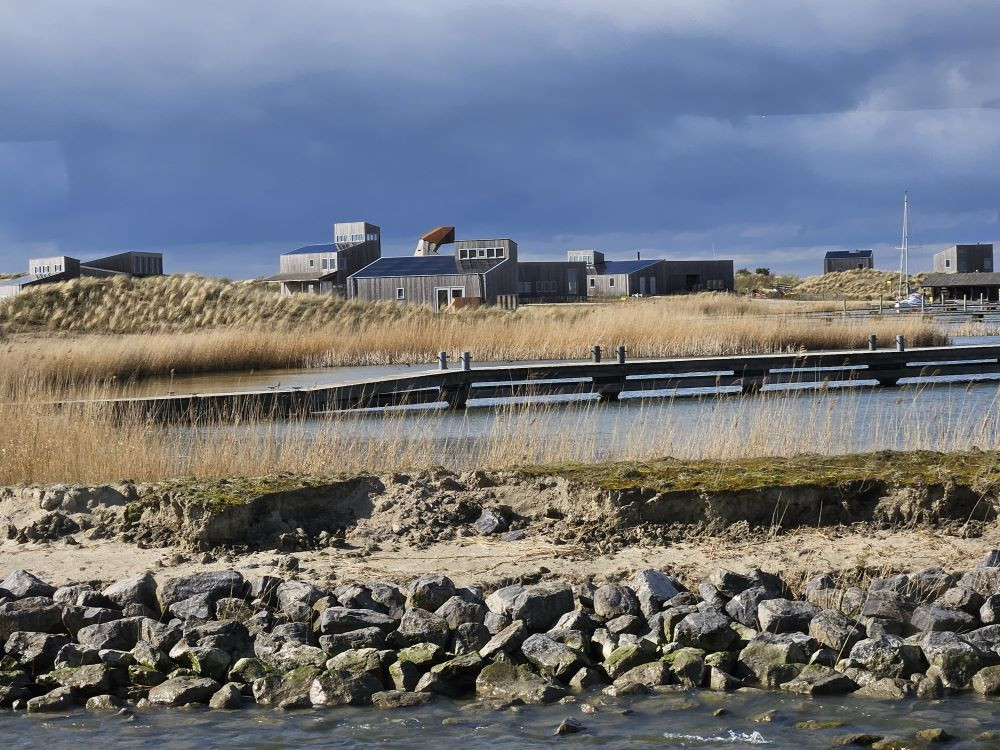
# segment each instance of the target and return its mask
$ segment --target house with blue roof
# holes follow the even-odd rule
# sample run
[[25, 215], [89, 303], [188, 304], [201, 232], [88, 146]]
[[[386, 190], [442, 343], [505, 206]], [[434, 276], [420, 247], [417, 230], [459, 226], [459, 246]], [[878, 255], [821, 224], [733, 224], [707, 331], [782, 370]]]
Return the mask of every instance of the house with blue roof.
[[284, 253], [279, 258], [279, 274], [263, 279], [264, 284], [276, 285], [283, 296], [299, 293], [309, 293], [348, 296], [348, 279], [352, 274], [381, 257], [381, 232], [378, 226], [365, 222], [349, 222], [334, 224], [334, 241], [330, 243], [306, 245]]

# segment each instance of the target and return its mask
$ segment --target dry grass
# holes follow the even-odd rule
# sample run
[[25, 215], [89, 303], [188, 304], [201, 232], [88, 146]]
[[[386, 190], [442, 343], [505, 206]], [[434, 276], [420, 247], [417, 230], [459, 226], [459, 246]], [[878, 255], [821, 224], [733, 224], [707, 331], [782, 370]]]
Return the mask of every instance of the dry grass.
[[987, 409], [964, 398], [961, 388], [948, 397], [925, 398], [918, 389], [906, 389], [891, 403], [872, 391], [818, 398], [804, 393], [774, 393], [751, 396], [707, 397], [699, 401], [649, 401], [615, 410], [593, 404], [569, 408], [552, 404], [501, 407], [494, 411], [469, 412], [457, 423], [438, 412], [333, 415], [313, 420], [281, 422], [247, 419], [234, 423], [206, 421], [195, 426], [161, 425], [133, 415], [113, 420], [102, 405], [90, 403], [59, 409], [44, 404], [52, 395], [23, 380], [0, 386], [33, 398], [29, 404], [0, 404], [0, 485], [21, 482], [104, 482], [122, 479], [149, 480], [189, 476], [203, 478], [274, 473], [385, 472], [445, 465], [455, 469], [500, 468], [529, 464], [629, 460], [646, 461], [664, 457], [726, 460], [813, 453], [830, 455], [887, 449], [953, 451], [1000, 449], [1000, 411], [995, 400]]
[[[858, 300], [895, 299], [898, 289], [898, 273], [873, 269], [857, 269], [808, 277], [795, 287], [793, 292], [796, 296], [804, 298], [817, 298]], [[917, 288], [926, 274], [910, 275], [910, 288]]]
[[252, 286], [190, 276], [178, 276], [139, 280], [77, 280], [28, 291], [0, 305], [0, 330], [7, 329], [0, 372], [28, 374], [46, 382], [78, 382], [139, 377], [156, 374], [280, 368], [432, 362], [438, 351], [470, 351], [476, 361], [583, 358], [594, 344], [612, 348], [623, 344], [634, 357], [725, 355], [865, 347], [869, 333], [888, 340], [903, 333], [913, 346], [945, 344], [948, 338], [929, 323], [913, 319], [899, 321], [805, 320], [794, 315], [806, 308], [796, 303], [765, 304], [730, 295], [707, 294], [602, 304], [525, 307], [515, 312], [487, 309], [438, 314], [427, 308], [384, 303], [364, 304], [304, 294], [285, 299]]
[[0, 280], [4, 280], [13, 279], [23, 275], [22, 271], [17, 273], [0, 273]]

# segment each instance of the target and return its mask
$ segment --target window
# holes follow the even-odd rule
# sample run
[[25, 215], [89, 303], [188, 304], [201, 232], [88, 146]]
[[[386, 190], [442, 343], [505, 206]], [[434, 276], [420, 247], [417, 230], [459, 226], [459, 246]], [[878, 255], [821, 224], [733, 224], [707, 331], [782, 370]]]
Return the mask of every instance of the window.
[[546, 287], [545, 282], [541, 281], [537, 281], [536, 284], [536, 291], [540, 293], [545, 291]]
[[462, 259], [468, 259], [469, 255], [469, 251], [468, 250], [463, 248], [459, 250], [459, 258]]
[[496, 257], [499, 258], [504, 258], [505, 256], [505, 249], [502, 247], [498, 247], [500, 248], [496, 248]]
[[590, 287], [595, 287], [596, 285], [596, 281], [594, 277], [590, 277], [589, 279], [589, 283]]
[[309, 268], [314, 268], [315, 266], [315, 260], [313, 259], [309, 259], [308, 266], [309, 264]]
[[484, 248], [478, 248], [477, 250], [477, 254], [478, 258], [485, 258], [486, 256], [486, 249]]
[[395, 295], [396, 300], [405, 300], [405, 291], [403, 287], [397, 287]]
[[525, 294], [530, 294], [532, 290], [532, 283], [529, 281], [525, 282], [519, 282], [519, 292]]
[[328, 260], [324, 257], [321, 262], [321, 266], [324, 271], [328, 268]]
[[612, 278], [609, 278], [609, 287], [614, 287], [615, 285], [615, 281], [614, 277], [610, 277]]
[[549, 291], [553, 293], [557, 292], [557, 286], [556, 282], [550, 280], [549, 285]]
[[495, 256], [495, 248], [487, 248], [486, 252], [487, 256], [487, 258], [494, 258]]
[[993, 263], [992, 258], [984, 258], [983, 263], [984, 271], [991, 272], [993, 269]]
[[951, 266], [951, 260], [947, 258], [945, 260], [945, 266], [946, 268], [950, 268]]

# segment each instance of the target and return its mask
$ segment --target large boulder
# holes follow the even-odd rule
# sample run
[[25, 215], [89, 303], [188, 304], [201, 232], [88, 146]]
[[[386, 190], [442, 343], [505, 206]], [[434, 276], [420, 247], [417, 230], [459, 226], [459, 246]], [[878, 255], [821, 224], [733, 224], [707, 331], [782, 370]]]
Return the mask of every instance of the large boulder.
[[552, 628], [564, 613], [574, 610], [574, 598], [572, 590], [567, 584], [555, 582], [535, 585], [527, 588], [518, 594], [513, 603], [510, 615], [513, 619], [522, 620], [530, 632], [543, 632]]
[[859, 640], [851, 649], [850, 658], [876, 677], [907, 678], [914, 673], [923, 671], [924, 663], [920, 647], [905, 642], [896, 635], [883, 635], [878, 637]]
[[330, 635], [324, 635], [319, 638], [319, 645], [326, 653], [332, 656], [349, 649], [368, 648], [384, 648], [386, 639], [386, 632], [377, 627], [366, 627], [341, 633]]
[[313, 605], [325, 595], [322, 590], [308, 583], [301, 581], [284, 581], [277, 586], [275, 592], [278, 608], [286, 615], [294, 620], [308, 622], [311, 616]]
[[324, 635], [332, 635], [345, 633], [365, 628], [376, 627], [387, 632], [395, 628], [398, 621], [383, 613], [365, 609], [356, 609], [344, 607], [327, 607], [319, 618], [319, 632]]
[[516, 701], [527, 704], [535, 704], [552, 703], [567, 695], [568, 691], [556, 682], [538, 675], [525, 665], [516, 666], [508, 663], [494, 663], [483, 668], [476, 679], [475, 685], [477, 699], [496, 700], [505, 702]]
[[76, 704], [76, 695], [74, 689], [69, 687], [59, 687], [45, 694], [28, 699], [26, 708], [29, 713], [62, 712], [71, 710]]
[[75, 637], [81, 628], [91, 625], [121, 619], [122, 615], [121, 610], [96, 607], [85, 607], [73, 605], [63, 607], [62, 620], [66, 630], [70, 635]]
[[[81, 627], [77, 633], [77, 640], [83, 646], [96, 649], [132, 650], [140, 639], [141, 629], [147, 618], [139, 617], [119, 619]], [[157, 623], [150, 621], [155, 627]]]
[[382, 691], [384, 687], [379, 679], [368, 670], [355, 673], [345, 669], [330, 669], [317, 676], [310, 685], [309, 698], [312, 705], [318, 707], [328, 707], [346, 705], [370, 705], [373, 694]]
[[849, 693], [857, 690], [859, 686], [851, 679], [829, 667], [814, 664], [805, 666], [794, 679], [780, 685], [781, 689], [786, 691], [810, 695], [824, 695]]
[[983, 666], [979, 650], [953, 632], [928, 632], [919, 643], [926, 660], [940, 677], [945, 687], [959, 689], [968, 687], [974, 676]]
[[517, 620], [493, 636], [479, 651], [480, 655], [485, 659], [491, 659], [499, 653], [513, 654], [517, 652], [528, 635], [527, 629], [522, 621]]
[[150, 689], [147, 699], [154, 704], [169, 706], [178, 706], [193, 703], [207, 704], [215, 693], [220, 689], [219, 683], [212, 679], [200, 677], [174, 677]]
[[322, 673], [321, 669], [314, 666], [304, 666], [282, 674], [268, 674], [255, 680], [252, 684], [252, 689], [255, 700], [260, 705], [286, 709], [306, 708], [311, 706], [311, 690], [315, 680]]
[[512, 585], [496, 590], [485, 599], [485, 603], [490, 612], [506, 617], [510, 617], [513, 609], [515, 600], [524, 591], [526, 587], [521, 585]]
[[0, 598], [5, 596], [16, 599], [22, 599], [32, 597], [52, 597], [55, 592], [56, 588], [40, 579], [29, 572], [19, 569], [11, 572], [0, 583]]
[[419, 643], [434, 643], [446, 648], [450, 639], [450, 633], [448, 625], [444, 618], [421, 608], [406, 609], [398, 628], [398, 634], [407, 645], [411, 645]]
[[664, 604], [683, 591], [684, 589], [676, 579], [662, 572], [648, 569], [637, 572], [630, 581], [630, 585], [638, 600], [642, 612], [646, 617], [650, 617], [661, 610]]
[[910, 623], [916, 632], [949, 631], [965, 631], [973, 629], [977, 623], [976, 618], [961, 609], [946, 608], [933, 605], [922, 605], [915, 608], [910, 618]]
[[104, 589], [103, 594], [120, 608], [133, 604], [142, 605], [155, 611], [159, 610], [159, 602], [157, 598], [157, 583], [151, 572], [145, 572], [113, 584]]
[[737, 662], [737, 677], [745, 677], [768, 687], [775, 687], [781, 683], [792, 680], [808, 660], [808, 649], [802, 638], [792, 634], [776, 634], [764, 632], [757, 635], [741, 650]]
[[640, 611], [640, 603], [634, 592], [628, 587], [619, 585], [605, 584], [596, 589], [593, 596], [593, 608], [596, 615], [604, 620], [610, 620], [627, 615], [637, 615]]
[[407, 608], [418, 608], [433, 612], [439, 608], [456, 593], [455, 584], [447, 577], [438, 573], [428, 573], [411, 582], [407, 602]]
[[637, 666], [657, 659], [658, 655], [656, 648], [650, 641], [640, 640], [639, 642], [621, 645], [613, 649], [605, 660], [603, 666], [608, 674], [613, 680]]
[[473, 623], [482, 625], [488, 610], [484, 604], [466, 601], [461, 597], [456, 595], [451, 597], [435, 611], [435, 614], [444, 619], [451, 630], [456, 630], [460, 625]]
[[580, 653], [544, 634], [535, 634], [528, 637], [521, 645], [521, 651], [525, 658], [538, 669], [543, 676], [552, 676], [558, 678], [570, 677], [582, 664]]
[[730, 621], [724, 616], [713, 610], [709, 610], [702, 612], [695, 612], [684, 617], [674, 628], [673, 640], [684, 646], [702, 649], [707, 652], [726, 651], [730, 645], [738, 639], [736, 632], [730, 627]]
[[11, 601], [0, 605], [0, 640], [6, 640], [15, 631], [50, 633], [55, 633], [63, 631], [62, 614], [62, 608], [51, 599], [46, 597], [29, 597], [15, 601]]
[[809, 623], [808, 632], [818, 643], [829, 648], [838, 655], [849, 653], [854, 644], [866, 636], [864, 627], [840, 611], [827, 609], [821, 611], [814, 616]]
[[724, 609], [728, 616], [746, 627], [757, 628], [759, 624], [758, 619], [758, 608], [762, 601], [774, 598], [774, 594], [761, 586], [753, 586], [739, 592], [725, 604]]
[[426, 674], [421, 677], [414, 689], [418, 692], [429, 692], [452, 697], [459, 697], [473, 691], [476, 680], [484, 664], [479, 654], [472, 653], [459, 656], [436, 665]]
[[806, 632], [813, 617], [821, 611], [819, 607], [809, 602], [785, 599], [769, 599], [761, 602], [758, 606], [758, 618], [761, 630], [774, 633]]
[[165, 611], [174, 603], [199, 595], [207, 595], [211, 602], [226, 597], [242, 598], [246, 592], [246, 586], [242, 575], [236, 571], [202, 572], [167, 580], [159, 587], [158, 594], [160, 609]]
[[10, 635], [5, 644], [4, 649], [7, 656], [17, 661], [18, 664], [35, 674], [46, 672], [53, 668], [57, 655], [62, 648], [71, 641], [67, 636], [31, 632], [17, 631]]
[[94, 664], [76, 667], [57, 669], [46, 675], [39, 682], [46, 685], [68, 687], [74, 689], [79, 696], [89, 697], [108, 692], [112, 687], [112, 671], [106, 664]]

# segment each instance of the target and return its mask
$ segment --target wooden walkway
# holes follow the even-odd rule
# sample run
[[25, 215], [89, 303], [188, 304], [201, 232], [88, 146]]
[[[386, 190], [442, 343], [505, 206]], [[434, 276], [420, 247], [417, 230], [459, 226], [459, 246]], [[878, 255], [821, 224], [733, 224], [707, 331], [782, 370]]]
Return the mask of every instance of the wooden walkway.
[[470, 400], [510, 397], [525, 398], [563, 394], [595, 394], [602, 400], [616, 400], [624, 393], [658, 398], [657, 391], [684, 389], [752, 392], [762, 389], [863, 383], [891, 387], [908, 378], [959, 378], [964, 381], [1000, 377], [1000, 345], [916, 348], [904, 351], [892, 349], [812, 352], [786, 354], [656, 359], [625, 359], [619, 352], [609, 361], [586, 361], [546, 363], [457, 367], [378, 377], [354, 382], [299, 388], [116, 399], [104, 402], [123, 412], [135, 412], [169, 420], [196, 420], [207, 417], [238, 418], [250, 416], [281, 418], [331, 411], [447, 402], [451, 408], [465, 408]]

